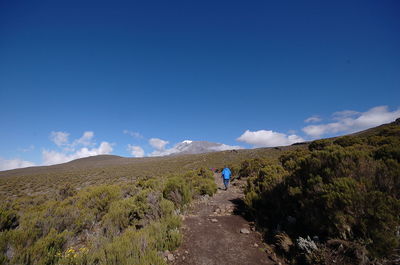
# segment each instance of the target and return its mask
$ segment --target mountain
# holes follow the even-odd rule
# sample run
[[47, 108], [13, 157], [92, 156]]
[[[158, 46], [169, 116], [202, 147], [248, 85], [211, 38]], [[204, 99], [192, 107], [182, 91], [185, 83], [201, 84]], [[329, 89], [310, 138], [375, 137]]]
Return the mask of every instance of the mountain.
[[159, 156], [176, 155], [197, 154], [213, 152], [218, 151], [222, 151], [240, 149], [244, 149], [239, 146], [232, 146], [219, 143], [215, 143], [206, 141], [197, 141], [185, 140], [180, 142], [173, 147], [169, 149], [165, 149], [156, 151], [152, 153], [152, 156]]
[[[152, 156], [140, 158], [129, 158], [112, 155], [102, 155], [83, 158], [60, 164], [49, 166], [40, 166], [16, 169], [4, 171], [0, 171], [0, 179], [18, 176], [21, 177], [27, 177], [33, 175], [42, 175], [56, 176], [61, 178], [67, 174], [73, 174], [80, 177], [85, 170], [90, 178], [96, 175], [95, 177], [115, 175], [123, 176], [130, 175], [157, 175], [169, 172], [178, 171], [183, 168], [190, 169], [201, 167], [215, 167], [222, 166], [227, 163], [232, 164], [240, 162], [246, 159], [261, 157], [269, 157], [277, 159], [283, 151], [301, 148], [306, 148], [310, 142], [296, 143], [291, 146], [267, 148], [248, 149], [244, 149], [239, 146], [231, 146], [223, 144], [204, 141], [197, 141], [185, 140], [168, 149], [163, 149], [152, 153]], [[400, 118], [391, 123], [382, 125], [352, 134], [352, 136], [365, 137], [378, 134], [383, 130], [391, 126], [400, 126]], [[339, 138], [344, 136], [333, 137]]]

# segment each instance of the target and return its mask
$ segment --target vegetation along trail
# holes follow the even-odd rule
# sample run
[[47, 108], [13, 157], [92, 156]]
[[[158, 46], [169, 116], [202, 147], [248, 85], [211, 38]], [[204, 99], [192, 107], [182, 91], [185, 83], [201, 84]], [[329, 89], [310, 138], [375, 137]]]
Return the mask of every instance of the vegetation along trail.
[[274, 264], [280, 264], [275, 256], [269, 255], [266, 251], [260, 235], [253, 227], [253, 223], [246, 220], [242, 215], [242, 200], [243, 194], [241, 190], [241, 181], [234, 181], [228, 190], [225, 191], [219, 174], [214, 174], [215, 180], [219, 187], [217, 193], [212, 197], [204, 197], [195, 203], [190, 211], [185, 217], [183, 228], [184, 240], [180, 248], [174, 252], [173, 259], [176, 265], [190, 264], [197, 265], [222, 265], [226, 264], [233, 265]]

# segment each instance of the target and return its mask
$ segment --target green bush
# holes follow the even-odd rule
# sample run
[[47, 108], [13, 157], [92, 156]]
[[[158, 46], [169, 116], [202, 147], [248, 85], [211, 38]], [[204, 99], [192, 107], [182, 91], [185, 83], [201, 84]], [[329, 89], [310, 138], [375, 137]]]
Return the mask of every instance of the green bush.
[[23, 197], [0, 208], [0, 264], [7, 264], [85, 265], [92, 264], [135, 264], [139, 265], [152, 264], [166, 264], [160, 252], [177, 248], [183, 239], [179, 229], [181, 222], [180, 217], [176, 215], [177, 208], [184, 208], [197, 194], [207, 194], [212, 195], [217, 190], [211, 170], [199, 169], [176, 176], [161, 178], [139, 178], [134, 182], [128, 184], [91, 186], [78, 191], [69, 185], [65, 185], [49, 198], [43, 195], [35, 197]]
[[60, 256], [56, 254], [61, 252], [67, 240], [67, 238], [70, 234], [67, 230], [59, 234], [56, 230], [52, 229], [46, 236], [41, 238], [37, 241], [30, 247], [23, 249], [19, 255], [14, 258], [13, 262], [18, 264], [20, 263], [28, 265], [32, 264], [43, 265], [52, 264], [56, 264], [60, 257]]
[[78, 207], [83, 208], [91, 212], [94, 216], [96, 221], [101, 220], [102, 216], [107, 212], [109, 207], [112, 202], [117, 200], [122, 197], [121, 187], [114, 185], [104, 185], [102, 186], [97, 186], [89, 188], [85, 190], [78, 194], [77, 198], [77, 202]]
[[214, 178], [214, 174], [210, 169], [200, 168], [197, 173], [197, 175], [204, 178], [213, 180]]
[[18, 226], [18, 220], [17, 213], [14, 211], [10, 209], [5, 209], [7, 208], [0, 207], [0, 232], [3, 231], [13, 229]]
[[250, 160], [246, 160], [242, 162], [241, 167], [238, 172], [239, 178], [246, 177], [253, 177], [258, 175], [259, 171], [262, 167], [264, 167], [267, 162], [261, 159], [254, 159]]
[[339, 145], [343, 147], [353, 146], [354, 145], [358, 144], [362, 144], [362, 140], [358, 137], [352, 136], [345, 136], [337, 139], [333, 142], [334, 144]]
[[217, 190], [217, 186], [214, 180], [212, 179], [201, 179], [196, 183], [195, 187], [196, 193], [202, 195], [207, 195], [212, 196]]
[[183, 177], [171, 177], [173, 178], [169, 178], [165, 185], [163, 192], [163, 197], [171, 201], [177, 206], [182, 207], [190, 202], [192, 198], [192, 192], [187, 182], [188, 180]]
[[308, 145], [310, 151], [318, 150], [322, 150], [331, 145], [332, 145], [332, 141], [328, 139], [323, 139], [319, 140], [316, 140], [310, 143], [309, 146]]
[[100, 249], [88, 256], [89, 264], [95, 263], [97, 264], [134, 265], [143, 265], [158, 264], [162, 265], [166, 264], [163, 258], [159, 253], [164, 250], [174, 250], [181, 242], [181, 235], [178, 229], [180, 225], [180, 218], [176, 216], [170, 216], [151, 223], [142, 229], [138, 230], [131, 227], [125, 230], [121, 235], [116, 237], [110, 242], [102, 245]]
[[[400, 147], [398, 135], [391, 130], [383, 132], [380, 136], [369, 135], [367, 139], [355, 136], [339, 138], [332, 142], [328, 140], [320, 140], [312, 142], [309, 146], [309, 151], [300, 150], [283, 154], [279, 159], [281, 166], [268, 165], [257, 160], [243, 162], [241, 171], [244, 175], [248, 175], [248, 182], [245, 191], [245, 203], [249, 212], [253, 215], [259, 226], [270, 232], [274, 231], [277, 227], [287, 233], [289, 237], [294, 238], [310, 236], [317, 236], [324, 242], [334, 239], [341, 240], [349, 245], [360, 246], [354, 249], [367, 248], [369, 254], [372, 259], [383, 259], [391, 256], [400, 245], [400, 238], [396, 236], [397, 230], [400, 225], [400, 165], [399, 161]], [[331, 252], [342, 255], [348, 255], [344, 252], [336, 251], [328, 243], [323, 255], [326, 259]]]
[[111, 236], [120, 234], [122, 231], [131, 226], [138, 228], [141, 228], [150, 222], [173, 214], [174, 206], [172, 202], [162, 198], [162, 196], [160, 192], [149, 190], [144, 190], [132, 197], [116, 201], [111, 204], [108, 212], [103, 216], [102, 223], [103, 231], [106, 235]]
[[155, 239], [149, 233], [147, 229], [137, 230], [133, 228], [128, 228], [124, 233], [119, 236], [114, 238], [111, 242], [103, 244], [95, 253], [89, 255], [88, 260], [89, 264], [110, 265], [148, 265], [152, 264], [159, 265], [166, 265], [163, 259], [157, 252]]
[[4, 232], [0, 232], [0, 264], [7, 264], [9, 261], [6, 255], [5, 254], [9, 246], [10, 239], [10, 235], [9, 231], [2, 231]]

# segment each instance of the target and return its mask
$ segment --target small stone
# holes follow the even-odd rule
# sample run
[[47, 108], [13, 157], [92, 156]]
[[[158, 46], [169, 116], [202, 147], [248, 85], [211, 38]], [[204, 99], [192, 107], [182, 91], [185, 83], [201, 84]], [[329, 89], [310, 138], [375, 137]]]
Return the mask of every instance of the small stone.
[[253, 226], [252, 228], [251, 226], [251, 230], [254, 231], [257, 229]]
[[167, 256], [168, 261], [174, 261], [175, 259], [174, 255], [171, 253], [170, 252]]
[[276, 256], [276, 254], [273, 254], [268, 256], [272, 261], [277, 262], [278, 262], [278, 260]]
[[244, 234], [248, 234], [251, 232], [246, 228], [242, 228], [240, 231], [240, 233]]
[[190, 253], [186, 250], [184, 251], [185, 253], [186, 254]]
[[211, 222], [215, 223], [219, 221], [218, 220], [214, 218], [210, 220], [212, 221]]
[[258, 247], [260, 246], [256, 243], [254, 243], [254, 247]]

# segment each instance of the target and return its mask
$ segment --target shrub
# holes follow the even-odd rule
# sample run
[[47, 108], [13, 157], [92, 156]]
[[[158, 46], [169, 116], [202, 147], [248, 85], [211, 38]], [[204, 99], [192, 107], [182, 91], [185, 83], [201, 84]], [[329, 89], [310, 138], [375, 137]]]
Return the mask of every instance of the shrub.
[[[332, 144], [331, 140], [320, 140], [312, 142], [309, 147], [309, 151], [300, 150], [283, 154], [279, 159], [281, 166], [273, 166], [257, 161], [244, 161], [241, 171], [249, 176], [245, 192], [245, 203], [249, 212], [255, 217], [257, 223], [267, 231], [282, 230], [291, 238], [305, 238], [309, 235], [318, 237], [324, 242], [335, 239], [347, 242], [350, 251], [357, 251], [366, 255], [361, 248], [366, 248], [371, 259], [381, 259], [390, 257], [400, 244], [400, 238], [395, 234], [400, 224], [400, 165], [399, 161], [400, 147], [398, 136], [391, 130], [382, 132], [380, 136], [369, 136], [365, 139], [354, 136], [338, 138]], [[322, 245], [320, 252], [314, 254], [308, 253], [304, 262], [319, 264], [324, 264], [324, 259], [329, 260], [329, 255], [348, 255], [326, 244]], [[352, 261], [364, 259], [351, 256], [336, 259], [348, 264]]]
[[173, 178], [169, 178], [165, 185], [163, 192], [163, 197], [171, 201], [177, 206], [182, 207], [190, 202], [192, 197], [192, 193], [190, 188], [186, 180], [182, 177], [171, 177]]
[[172, 214], [174, 209], [174, 206], [172, 202], [162, 198], [161, 193], [150, 190], [143, 190], [135, 196], [121, 200], [113, 202], [110, 206], [109, 210], [102, 220], [103, 232], [109, 236], [117, 235], [130, 226], [141, 228], [151, 221], [156, 220], [162, 217], [168, 216]]
[[94, 217], [96, 221], [101, 220], [102, 216], [107, 212], [109, 207], [112, 202], [121, 198], [122, 197], [121, 188], [115, 185], [105, 185], [101, 186], [91, 187], [85, 190], [78, 194], [77, 201], [77, 205], [81, 208], [83, 208], [90, 212]]
[[156, 242], [152, 236], [148, 233], [147, 229], [137, 230], [133, 228], [129, 228], [122, 234], [114, 238], [111, 242], [103, 244], [95, 253], [89, 255], [88, 260], [89, 264], [110, 265], [142, 265], [146, 264], [165, 265], [163, 258], [157, 254], [157, 250], [155, 247]]
[[7, 264], [9, 261], [7, 255], [6, 257], [6, 252], [9, 246], [10, 238], [10, 233], [7, 231], [3, 231], [5, 232], [0, 232], [0, 264]]
[[344, 136], [337, 139], [333, 142], [334, 144], [339, 145], [343, 147], [354, 146], [352, 145], [358, 144], [362, 144], [362, 140], [358, 137], [352, 136]]
[[197, 173], [197, 175], [204, 178], [213, 180], [214, 178], [214, 174], [210, 169], [200, 168]]
[[55, 264], [66, 265], [110, 264], [166, 264], [159, 252], [174, 249], [182, 242], [182, 236], [179, 230], [181, 223], [180, 217], [176, 215], [177, 208], [183, 208], [196, 194], [207, 194], [211, 195], [217, 190], [211, 170], [199, 169], [181, 175], [163, 178], [140, 178], [128, 184], [92, 186], [81, 190], [76, 189], [67, 183], [60, 189], [53, 194], [36, 196], [26, 196], [14, 201], [5, 207], [0, 208], [0, 264], [42, 264], [51, 265]]
[[267, 162], [260, 159], [254, 159], [250, 160], [246, 160], [242, 162], [241, 167], [238, 173], [239, 174], [239, 178], [248, 177], [253, 177], [258, 175], [260, 169], [264, 166], [265, 166], [266, 163]]
[[76, 191], [71, 184], [68, 183], [63, 186], [63, 187], [59, 189], [58, 194], [58, 196], [59, 200], [63, 200], [69, 197], [70, 197], [74, 196], [77, 192]]
[[327, 147], [331, 145], [333, 145], [332, 144], [331, 140], [327, 139], [323, 139], [319, 140], [316, 140], [310, 143], [309, 146], [309, 150], [311, 151], [318, 150], [322, 150]]
[[154, 264], [165, 265], [165, 261], [158, 253], [164, 250], [173, 250], [181, 243], [181, 235], [178, 229], [180, 225], [180, 218], [176, 216], [171, 216], [163, 218], [156, 222], [153, 222], [141, 230], [137, 230], [133, 228], [126, 229], [121, 235], [116, 237], [110, 242], [102, 245], [100, 249], [88, 256], [89, 264], [94, 263], [98, 264], [133, 265], [137, 265]]
[[7, 208], [0, 207], [0, 232], [3, 231], [13, 229], [17, 227], [19, 223], [18, 220], [17, 213], [14, 211], [10, 209], [5, 209]]
[[201, 179], [197, 185], [196, 186], [196, 192], [201, 195], [207, 195], [212, 196], [217, 190], [217, 186], [214, 180], [208, 179]]
[[62, 251], [63, 247], [67, 240], [67, 238], [70, 234], [67, 230], [59, 234], [56, 230], [52, 229], [46, 236], [41, 238], [36, 242], [31, 247], [24, 249], [20, 255], [16, 256], [13, 262], [26, 264], [28, 265], [32, 264], [45, 265], [50, 264], [54, 264], [61, 258], [56, 254]]

